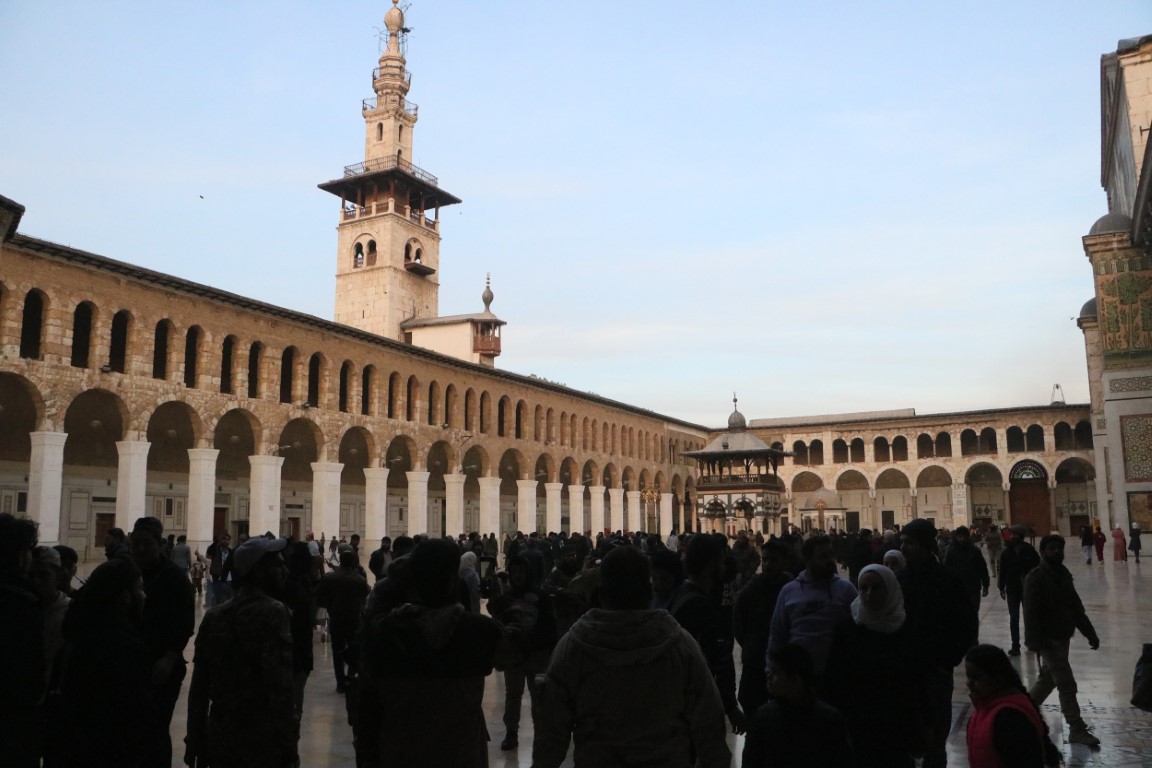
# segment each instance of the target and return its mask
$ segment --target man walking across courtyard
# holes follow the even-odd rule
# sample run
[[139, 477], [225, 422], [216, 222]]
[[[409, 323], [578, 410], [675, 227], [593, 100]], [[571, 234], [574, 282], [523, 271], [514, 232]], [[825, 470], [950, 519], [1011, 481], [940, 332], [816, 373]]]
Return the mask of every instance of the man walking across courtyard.
[[1063, 564], [1065, 542], [1062, 536], [1053, 534], [1043, 537], [1040, 546], [1041, 563], [1025, 578], [1024, 600], [1025, 646], [1038, 654], [1041, 666], [1040, 676], [1029, 692], [1037, 706], [1043, 703], [1055, 687], [1058, 691], [1061, 710], [1070, 728], [1069, 743], [1098, 746], [1101, 742], [1090, 730], [1081, 715], [1077, 697], [1077, 685], [1069, 660], [1070, 641], [1077, 629], [1086, 637], [1092, 650], [1099, 649], [1100, 640], [1086, 613], [1070, 573]]

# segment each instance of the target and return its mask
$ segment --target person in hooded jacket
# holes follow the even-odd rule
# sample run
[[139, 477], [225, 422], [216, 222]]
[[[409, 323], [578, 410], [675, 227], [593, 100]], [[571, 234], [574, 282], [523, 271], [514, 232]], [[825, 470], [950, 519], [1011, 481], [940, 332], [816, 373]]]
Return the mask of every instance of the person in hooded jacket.
[[724, 709], [710, 670], [695, 639], [665, 611], [647, 609], [651, 594], [649, 561], [634, 547], [620, 547], [607, 554], [601, 565], [600, 608], [593, 608], [581, 617], [555, 647], [540, 694], [542, 702], [533, 745], [534, 768], [559, 768], [567, 753], [570, 738], [575, 740], [574, 764], [577, 768], [649, 765], [687, 768], [690, 764], [690, 748], [694, 746], [699, 766], [710, 768], [730, 765]]
[[887, 566], [870, 564], [859, 572], [859, 594], [851, 605], [851, 618], [842, 620], [835, 628], [825, 674], [825, 700], [839, 710], [846, 719], [858, 765], [909, 768], [914, 764], [913, 754], [920, 751], [923, 731], [915, 701], [915, 685], [905, 664], [910, 650], [905, 623], [903, 595], [895, 574]]

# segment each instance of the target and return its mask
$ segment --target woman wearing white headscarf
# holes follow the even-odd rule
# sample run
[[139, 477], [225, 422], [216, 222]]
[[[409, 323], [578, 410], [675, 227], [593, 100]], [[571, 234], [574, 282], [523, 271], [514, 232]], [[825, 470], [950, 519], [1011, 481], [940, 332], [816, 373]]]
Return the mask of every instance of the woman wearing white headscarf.
[[893, 571], [886, 566], [874, 564], [862, 568], [859, 577], [859, 594], [851, 607], [851, 618], [836, 627], [826, 670], [824, 692], [827, 701], [839, 709], [848, 722], [857, 764], [906, 768], [914, 765], [913, 754], [920, 752], [923, 727], [916, 702], [914, 682], [909, 675], [907, 660], [910, 650], [905, 627], [905, 616], [902, 591]]
[[467, 592], [468, 600], [466, 607], [470, 612], [480, 613], [480, 581], [477, 566], [477, 555], [469, 550], [461, 555], [459, 570], [459, 577], [462, 585], [461, 590], [461, 603], [465, 602], [463, 592]]

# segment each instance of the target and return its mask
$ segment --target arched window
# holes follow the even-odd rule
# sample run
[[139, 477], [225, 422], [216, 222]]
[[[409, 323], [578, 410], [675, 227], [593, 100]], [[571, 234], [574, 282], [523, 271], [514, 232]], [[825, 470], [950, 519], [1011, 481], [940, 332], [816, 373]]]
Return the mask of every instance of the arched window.
[[262, 343], [255, 342], [251, 344], [248, 357], [248, 369], [247, 396], [251, 398], [256, 398], [260, 396], [260, 362], [263, 349]]
[[232, 394], [234, 390], [233, 376], [235, 349], [235, 337], [230, 335], [225, 338], [222, 346], [220, 376], [220, 392], [224, 394]]
[[824, 465], [824, 459], [823, 444], [821, 440], [815, 439], [817, 440], [812, 440], [809, 446], [809, 461], [810, 465]]
[[384, 127], [382, 123], [377, 123], [376, 128], [376, 141], [383, 141], [383, 129]]
[[889, 443], [886, 437], [878, 437], [874, 439], [874, 461], [878, 463], [883, 462], [889, 462], [891, 459]]
[[997, 440], [995, 431], [992, 427], [987, 427], [981, 431], [979, 438], [979, 449], [981, 453], [989, 454], [993, 454], [997, 452]]
[[353, 267], [355, 270], [364, 266], [364, 251], [362, 243], [357, 243], [354, 245], [353, 262]]
[[440, 410], [439, 389], [439, 385], [435, 380], [429, 384], [427, 398], [427, 424], [430, 426], [439, 426], [437, 419], [438, 411]]
[[404, 259], [405, 263], [410, 262], [412, 257], [412, 245], [413, 244], [409, 243], [405, 245], [404, 255]]
[[413, 261], [418, 264], [422, 262], [422, 248], [416, 248]]
[[832, 450], [833, 454], [832, 460], [834, 464], [840, 464], [847, 463], [848, 459], [848, 444], [842, 439], [837, 438], [833, 442]]
[[349, 412], [349, 390], [352, 365], [350, 361], [345, 361], [341, 368], [339, 378], [338, 409], [342, 412]]
[[1073, 446], [1075, 450], [1089, 450], [1093, 449], [1093, 437], [1091, 425], [1089, 421], [1080, 421], [1075, 425], [1073, 437], [1074, 439]]
[[377, 262], [377, 245], [375, 240], [369, 240], [368, 245], [366, 262], [367, 266], [375, 266]]
[[907, 439], [903, 436], [896, 436], [892, 442], [892, 460], [895, 462], [908, 461], [908, 444]]
[[413, 422], [417, 420], [419, 383], [415, 376], [412, 376], [408, 379], [406, 391], [406, 421]]
[[281, 403], [289, 403], [293, 402], [294, 376], [296, 352], [295, 347], [288, 347], [283, 353], [281, 362], [280, 381], [280, 389], [279, 398]]
[[472, 431], [476, 429], [475, 419], [476, 415], [476, 395], [474, 390], [470, 389], [465, 391], [464, 406], [464, 429], [467, 431]]
[[404, 124], [398, 124], [398, 131], [397, 136], [398, 142], [403, 142], [404, 128]]
[[399, 412], [400, 382], [400, 373], [392, 373], [389, 379], [388, 388], [387, 413], [387, 418], [392, 419], [397, 418], [396, 414]]
[[1028, 451], [1037, 452], [1042, 452], [1044, 449], [1044, 431], [1042, 427], [1034, 424], [1028, 427], [1026, 434], [1026, 447]]
[[23, 309], [20, 343], [20, 357], [28, 359], [41, 359], [41, 347], [46, 304], [43, 294], [37, 290], [30, 290], [26, 296]]
[[489, 433], [490, 427], [490, 412], [491, 406], [490, 401], [491, 399], [489, 393], [483, 392], [480, 397], [478, 410], [479, 426], [479, 431], [483, 434]]
[[505, 437], [506, 411], [506, 405], [508, 401], [504, 397], [498, 402], [497, 415], [497, 437]]
[[109, 366], [115, 373], [125, 373], [129, 320], [129, 313], [125, 310], [121, 310], [113, 316], [111, 328], [111, 336], [109, 348]]
[[931, 436], [925, 433], [923, 433], [917, 436], [917, 458], [921, 459], [934, 458], [934, 442]]
[[72, 339], [71, 362], [72, 367], [89, 368], [90, 347], [93, 316], [93, 305], [88, 302], [81, 302], [74, 311]]
[[807, 444], [802, 441], [795, 441], [793, 445], [792, 451], [794, 455], [793, 460], [794, 465], [800, 466], [804, 466], [808, 465], [809, 461]]
[[189, 388], [195, 388], [197, 381], [197, 367], [201, 332], [198, 327], [194, 326], [187, 331], [184, 355], [184, 385]]
[[850, 461], [853, 463], [863, 463], [865, 460], [865, 445], [863, 439], [858, 437], [853, 439], [850, 444]]
[[942, 432], [937, 435], [935, 442], [935, 451], [936, 457], [952, 457], [952, 444], [950, 432]]
[[167, 320], [161, 320], [156, 327], [154, 337], [154, 349], [152, 377], [158, 379], [166, 379], [168, 370], [169, 340], [171, 333], [171, 323]]
[[312, 355], [309, 361], [308, 393], [307, 402], [314, 407], [320, 407], [321, 401], [322, 355], [317, 352]]
[[361, 414], [366, 416], [374, 414], [375, 384], [375, 369], [370, 364], [363, 369], [361, 379]]

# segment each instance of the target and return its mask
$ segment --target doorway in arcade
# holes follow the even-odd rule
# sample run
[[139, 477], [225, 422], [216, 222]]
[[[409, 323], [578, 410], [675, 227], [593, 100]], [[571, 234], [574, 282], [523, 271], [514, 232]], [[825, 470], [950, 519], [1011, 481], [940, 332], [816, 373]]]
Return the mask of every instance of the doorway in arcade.
[[1012, 467], [1009, 476], [1010, 485], [1009, 504], [1011, 523], [1028, 526], [1035, 536], [1041, 536], [1046, 534], [1053, 528], [1051, 496], [1048, 481], [1048, 474], [1044, 467], [1034, 460], [1022, 460]]

